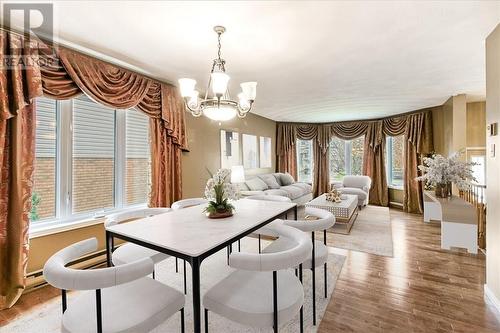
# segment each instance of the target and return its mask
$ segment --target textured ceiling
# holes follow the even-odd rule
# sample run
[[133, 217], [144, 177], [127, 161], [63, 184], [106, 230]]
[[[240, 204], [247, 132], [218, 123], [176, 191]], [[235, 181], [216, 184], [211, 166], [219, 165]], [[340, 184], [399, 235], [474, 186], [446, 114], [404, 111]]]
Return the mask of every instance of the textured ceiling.
[[436, 1], [276, 2], [201, 2], [55, 1], [55, 16], [59, 39], [86, 52], [111, 57], [118, 63], [168, 82], [176, 82], [179, 77], [197, 78], [199, 89], [204, 89], [211, 64], [216, 52], [216, 37], [212, 30], [213, 25], [225, 25], [228, 31], [223, 37], [223, 56], [226, 60], [232, 95], [236, 94], [242, 81], [258, 80], [257, 100], [253, 112], [275, 120], [306, 122], [320, 122], [374, 118], [441, 104], [451, 95], [465, 93], [480, 99], [485, 93], [485, 38], [500, 21], [500, 1]]

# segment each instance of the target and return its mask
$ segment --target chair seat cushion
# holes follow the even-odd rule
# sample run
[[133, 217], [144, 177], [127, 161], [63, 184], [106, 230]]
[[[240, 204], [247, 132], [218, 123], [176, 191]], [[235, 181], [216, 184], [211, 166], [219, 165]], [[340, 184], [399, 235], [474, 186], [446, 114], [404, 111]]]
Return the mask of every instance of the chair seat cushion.
[[[261, 328], [273, 326], [273, 276], [272, 272], [263, 272], [245, 271], [237, 270], [219, 282], [206, 293], [203, 298], [203, 306], [210, 311], [212, 311], [226, 318], [244, 325]], [[288, 322], [298, 313], [303, 303], [304, 297], [303, 286], [295, 275], [290, 271], [278, 271], [277, 285], [278, 287], [278, 322], [281, 324]]]
[[116, 266], [125, 264], [129, 263], [145, 258], [151, 258], [155, 264], [164, 260], [170, 256], [142, 246], [130, 243], [128, 243], [119, 247], [113, 252], [112, 257], [113, 264]]
[[359, 200], [365, 200], [367, 197], [367, 193], [364, 191], [358, 188], [344, 187], [345, 188], [341, 188], [342, 193], [347, 194], [357, 195]]
[[[284, 237], [280, 237], [265, 248], [262, 252], [265, 253], [270, 253], [281, 252], [292, 248], [297, 245], [293, 241], [288, 238]], [[321, 266], [328, 261], [328, 248], [321, 241], [315, 240], [315, 266], [317, 267]], [[311, 269], [312, 265], [312, 252], [308, 258], [303, 264], [303, 269]]]
[[[185, 299], [182, 293], [155, 280], [147, 277], [111, 288], [102, 289], [101, 294], [103, 332], [148, 332], [183, 308]], [[97, 331], [96, 308], [96, 295], [94, 291], [87, 291], [74, 300], [69, 299], [68, 307], [62, 318], [62, 332], [88, 333]]]

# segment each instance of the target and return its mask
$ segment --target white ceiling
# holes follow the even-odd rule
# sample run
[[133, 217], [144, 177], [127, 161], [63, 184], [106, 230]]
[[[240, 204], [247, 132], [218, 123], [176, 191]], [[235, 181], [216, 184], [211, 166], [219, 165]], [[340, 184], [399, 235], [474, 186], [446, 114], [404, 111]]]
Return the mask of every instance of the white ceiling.
[[223, 58], [226, 59], [232, 94], [236, 94], [242, 81], [259, 81], [254, 113], [279, 121], [318, 122], [375, 118], [441, 104], [451, 95], [466, 93], [477, 99], [485, 95], [485, 38], [500, 21], [500, 1], [349, 1], [228, 2], [83, 1], [55, 1], [55, 16], [59, 39], [88, 53], [110, 56], [118, 63], [168, 82], [176, 82], [179, 77], [197, 78], [199, 89], [204, 90], [212, 60], [216, 53], [216, 36], [211, 27], [218, 24], [226, 26], [228, 32], [223, 35]]

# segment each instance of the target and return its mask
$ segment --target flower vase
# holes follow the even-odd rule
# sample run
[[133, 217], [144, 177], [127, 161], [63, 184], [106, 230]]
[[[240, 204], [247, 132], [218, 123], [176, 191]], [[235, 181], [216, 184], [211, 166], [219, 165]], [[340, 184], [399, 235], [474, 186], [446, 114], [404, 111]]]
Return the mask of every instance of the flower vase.
[[215, 219], [224, 218], [232, 216], [233, 214], [232, 210], [227, 210], [229, 211], [220, 211], [212, 212], [207, 214], [208, 218]]
[[437, 183], [435, 189], [435, 193], [436, 197], [443, 198], [448, 198], [450, 193], [449, 189], [451, 188], [451, 184], [449, 183]]

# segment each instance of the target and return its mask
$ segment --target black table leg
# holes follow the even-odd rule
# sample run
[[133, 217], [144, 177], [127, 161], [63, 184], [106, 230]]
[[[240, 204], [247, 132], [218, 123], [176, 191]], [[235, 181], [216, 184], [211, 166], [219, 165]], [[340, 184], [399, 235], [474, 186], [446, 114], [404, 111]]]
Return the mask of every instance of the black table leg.
[[201, 311], [200, 288], [200, 268], [201, 262], [199, 258], [192, 258], [190, 263], [192, 268], [192, 286], [193, 308], [193, 315], [194, 333], [201, 333]]
[[107, 267], [111, 267], [112, 265], [112, 252], [113, 242], [113, 238], [112, 234], [108, 231], [106, 231], [106, 255]]

